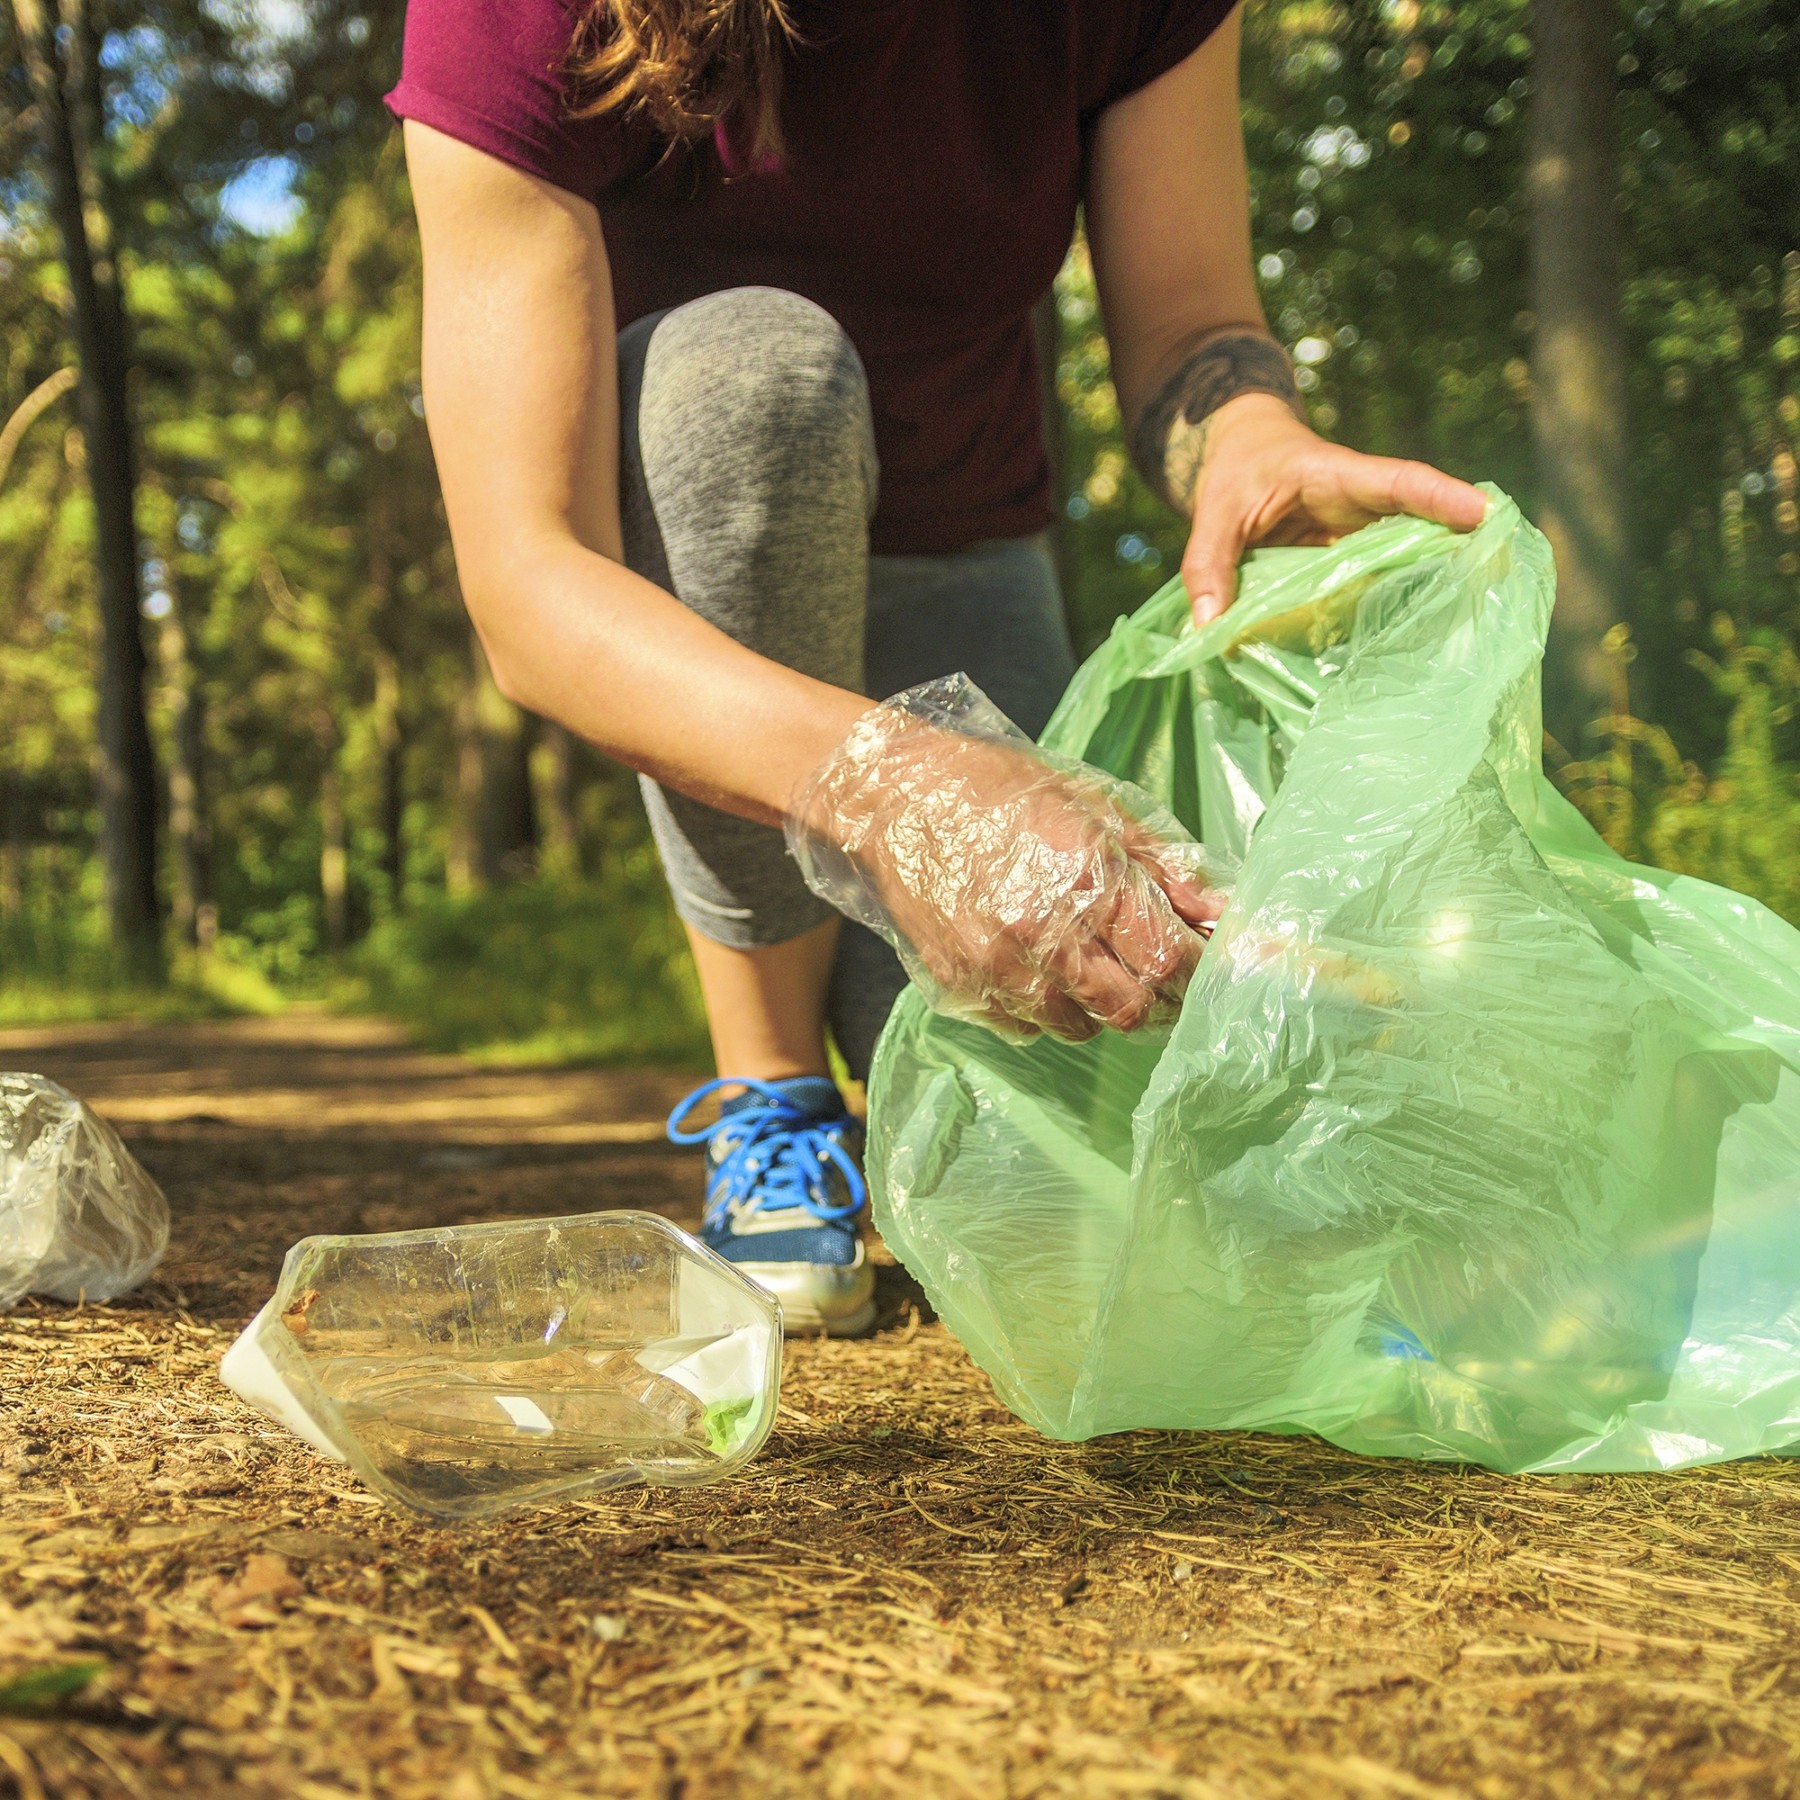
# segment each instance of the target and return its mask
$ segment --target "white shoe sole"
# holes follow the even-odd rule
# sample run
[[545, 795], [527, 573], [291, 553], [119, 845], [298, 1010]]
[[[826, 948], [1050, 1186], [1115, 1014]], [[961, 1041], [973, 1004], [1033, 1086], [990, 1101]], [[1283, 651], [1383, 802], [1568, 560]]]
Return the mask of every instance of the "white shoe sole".
[[845, 1266], [782, 1262], [734, 1262], [734, 1267], [780, 1300], [786, 1335], [812, 1335], [821, 1331], [832, 1337], [854, 1337], [869, 1331], [875, 1319], [874, 1272], [859, 1244], [855, 1263]]

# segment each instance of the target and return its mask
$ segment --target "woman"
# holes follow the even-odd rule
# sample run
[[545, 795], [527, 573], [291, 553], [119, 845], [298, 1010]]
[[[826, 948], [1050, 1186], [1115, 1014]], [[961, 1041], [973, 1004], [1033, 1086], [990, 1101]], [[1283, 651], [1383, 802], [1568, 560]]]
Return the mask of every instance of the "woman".
[[503, 691], [640, 770], [656, 838], [693, 946], [720, 1073], [728, 1096], [717, 1125], [676, 1136], [709, 1143], [706, 1240], [782, 1295], [790, 1323], [848, 1334], [873, 1318], [852, 1122], [826, 1069], [826, 1024], [858, 1079], [903, 976], [887, 947], [809, 893], [776, 828], [802, 804], [801, 834], [867, 882], [873, 909], [952, 995], [1024, 1030], [1131, 1029], [1181, 987], [1216, 904], [1101, 794], [1001, 746], [962, 738], [866, 700], [963, 670], [1030, 734], [1043, 727], [1072, 669], [1045, 531], [1052, 517], [1030, 313], [1060, 265], [1082, 203], [1133, 455], [1166, 498], [1194, 520], [1182, 570], [1202, 622], [1231, 604], [1239, 556], [1254, 543], [1322, 541], [1394, 510], [1473, 527], [1482, 496], [1446, 475], [1325, 444], [1305, 426], [1289, 362], [1265, 327], [1252, 277], [1233, 0], [412, 0], [396, 112], [402, 117], [425, 256], [425, 397], [465, 596]]

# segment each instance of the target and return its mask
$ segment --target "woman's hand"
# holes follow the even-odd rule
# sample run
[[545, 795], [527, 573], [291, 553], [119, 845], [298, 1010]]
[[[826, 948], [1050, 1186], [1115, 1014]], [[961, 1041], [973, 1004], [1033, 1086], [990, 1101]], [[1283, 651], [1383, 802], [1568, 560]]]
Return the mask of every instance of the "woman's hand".
[[1225, 612], [1237, 595], [1237, 567], [1246, 551], [1262, 545], [1325, 545], [1381, 517], [1403, 512], [1463, 531], [1475, 529], [1485, 516], [1486, 500], [1478, 489], [1421, 463], [1368, 455], [1325, 441], [1299, 420], [1284, 401], [1266, 393], [1245, 393], [1223, 405], [1205, 420], [1205, 448], [1193, 506], [1193, 527], [1181, 566], [1196, 623], [1203, 624]]
[[1218, 617], [1235, 599], [1240, 557], [1257, 545], [1327, 543], [1381, 516], [1404, 511], [1467, 530], [1481, 522], [1486, 504], [1477, 489], [1418, 464], [1361, 455], [1321, 440], [1297, 415], [1303, 400], [1286, 353], [1268, 332], [1255, 271], [1239, 86], [1241, 7], [1183, 61], [1105, 110], [1095, 130], [1084, 196], [1086, 227], [1119, 397], [1134, 458], [1153, 488], [1194, 522], [1182, 569], [1198, 623]]
[[1105, 1025], [1127, 1032], [1173, 1015], [1225, 899], [1201, 876], [1197, 846], [1169, 843], [1132, 816], [1106, 777], [1078, 765], [1060, 766], [1026, 743], [950, 729], [889, 705], [869, 712], [795, 803], [788, 838], [810, 886], [888, 938], [939, 1010], [1018, 1037], [1044, 1031], [1073, 1042], [1092, 1037]]

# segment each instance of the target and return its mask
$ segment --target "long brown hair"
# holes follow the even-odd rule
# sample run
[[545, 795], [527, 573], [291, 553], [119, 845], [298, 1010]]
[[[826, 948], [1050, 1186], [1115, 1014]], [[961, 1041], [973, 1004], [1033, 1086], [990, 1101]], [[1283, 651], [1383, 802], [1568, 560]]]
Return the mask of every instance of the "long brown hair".
[[568, 68], [575, 79], [578, 116], [635, 115], [673, 141], [690, 143], [715, 135], [729, 162], [745, 151], [752, 167], [779, 161], [784, 149], [779, 113], [783, 47], [797, 40], [788, 0], [587, 0], [571, 49]]

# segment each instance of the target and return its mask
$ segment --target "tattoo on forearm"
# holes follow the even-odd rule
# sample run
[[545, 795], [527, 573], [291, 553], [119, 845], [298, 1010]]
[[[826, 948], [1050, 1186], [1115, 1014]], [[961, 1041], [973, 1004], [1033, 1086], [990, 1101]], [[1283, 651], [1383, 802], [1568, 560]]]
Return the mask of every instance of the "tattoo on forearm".
[[1129, 437], [1132, 455], [1149, 480], [1171, 504], [1184, 511], [1190, 506], [1205, 457], [1210, 424], [1220, 406], [1244, 393], [1259, 392], [1278, 397], [1300, 414], [1303, 407], [1290, 360], [1275, 340], [1259, 333], [1247, 331], [1214, 338], [1186, 357], [1143, 408]]

